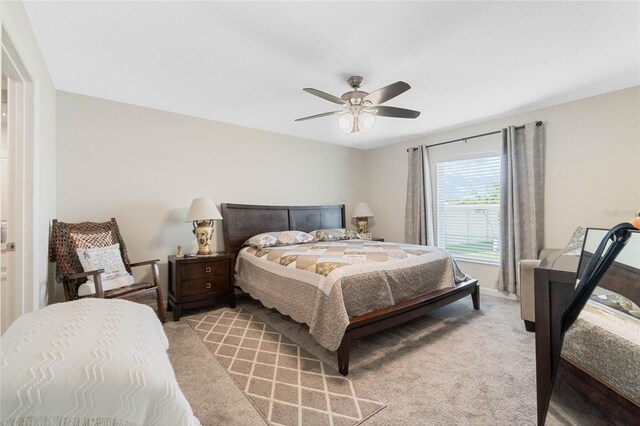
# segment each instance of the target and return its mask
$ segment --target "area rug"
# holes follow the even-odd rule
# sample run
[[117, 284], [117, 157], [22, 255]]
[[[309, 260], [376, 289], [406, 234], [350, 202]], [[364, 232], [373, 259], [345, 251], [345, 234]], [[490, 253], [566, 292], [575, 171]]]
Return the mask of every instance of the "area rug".
[[385, 407], [383, 403], [357, 395], [352, 381], [342, 376], [336, 371], [251, 314], [243, 310], [224, 309], [193, 317], [187, 321], [197, 334], [267, 422], [274, 425], [358, 425]]

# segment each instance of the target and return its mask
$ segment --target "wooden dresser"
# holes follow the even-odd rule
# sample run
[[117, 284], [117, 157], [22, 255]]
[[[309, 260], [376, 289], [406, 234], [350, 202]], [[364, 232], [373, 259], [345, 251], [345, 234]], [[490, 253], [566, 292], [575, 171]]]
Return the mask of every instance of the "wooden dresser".
[[231, 308], [235, 308], [235, 303], [233, 281], [233, 255], [220, 253], [209, 256], [204, 256], [177, 258], [176, 256], [169, 256], [168, 261], [169, 290], [168, 305], [168, 310], [173, 312], [173, 321], [178, 321], [182, 314], [182, 310], [213, 305], [223, 298], [227, 299]]
[[535, 322], [537, 405], [538, 425], [544, 425], [551, 395], [554, 373], [559, 362], [562, 345], [561, 319], [572, 298], [576, 283], [579, 260], [579, 256], [567, 256], [564, 249], [553, 252], [543, 259], [535, 270]]
[[[571, 396], [570, 402], [580, 401], [580, 405], [576, 407], [585, 419], [606, 416], [605, 424], [626, 425], [638, 424], [637, 420], [640, 416], [640, 406], [629, 400], [608, 384], [602, 382], [592, 376], [586, 371], [561, 357], [563, 341], [561, 322], [574, 294], [580, 257], [565, 254], [569, 249], [555, 251], [543, 259], [535, 270], [536, 373], [538, 425], [543, 426], [545, 423], [555, 382], [563, 381]], [[599, 283], [600, 287], [623, 294], [618, 286], [626, 285], [632, 289], [638, 288], [633, 284], [638, 282], [639, 271], [614, 262], [609, 270]]]

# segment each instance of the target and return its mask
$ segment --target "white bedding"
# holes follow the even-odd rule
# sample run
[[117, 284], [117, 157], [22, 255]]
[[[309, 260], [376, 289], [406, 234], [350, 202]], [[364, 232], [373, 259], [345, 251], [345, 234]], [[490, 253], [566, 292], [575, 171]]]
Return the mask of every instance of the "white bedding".
[[151, 307], [123, 300], [90, 299], [52, 305], [34, 313], [23, 315], [8, 329], [1, 339], [0, 380], [2, 425], [99, 425], [118, 426], [148, 425], [195, 426], [200, 424], [177, 384], [167, 353], [168, 341], [159, 321]]

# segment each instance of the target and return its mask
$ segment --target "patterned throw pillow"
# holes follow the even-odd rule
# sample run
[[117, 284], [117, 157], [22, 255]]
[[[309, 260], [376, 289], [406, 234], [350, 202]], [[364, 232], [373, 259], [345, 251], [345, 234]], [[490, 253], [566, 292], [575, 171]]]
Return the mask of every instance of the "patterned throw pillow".
[[77, 249], [89, 249], [99, 247], [105, 247], [113, 245], [115, 242], [111, 231], [104, 231], [106, 232], [88, 233], [70, 233], [70, 238], [72, 239], [73, 243]]
[[640, 319], [640, 307], [627, 298], [619, 294], [597, 286], [590, 299], [594, 301], [605, 305], [616, 310]]
[[[110, 246], [85, 249], [80, 248], [76, 249], [77, 254], [84, 271], [86, 272], [104, 268], [104, 272], [101, 276], [102, 280], [105, 281], [129, 275], [122, 260], [122, 256], [119, 248], [119, 244], [115, 244]], [[93, 281], [93, 276], [88, 280]]]
[[312, 231], [309, 234], [316, 237], [318, 241], [334, 241], [343, 240], [358, 239], [360, 238], [356, 232], [349, 229], [341, 228], [337, 229], [324, 229]]
[[283, 231], [281, 232], [270, 232], [256, 235], [252, 237], [243, 244], [243, 246], [250, 246], [260, 248], [280, 246], [299, 244], [311, 242], [314, 242], [318, 241], [309, 234], [299, 231]]

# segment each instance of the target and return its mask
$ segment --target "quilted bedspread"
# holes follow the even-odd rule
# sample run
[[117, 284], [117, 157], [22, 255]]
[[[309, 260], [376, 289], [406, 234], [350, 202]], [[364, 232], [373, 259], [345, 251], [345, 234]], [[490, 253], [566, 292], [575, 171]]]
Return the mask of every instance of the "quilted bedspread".
[[311, 333], [320, 344], [330, 350], [337, 350], [351, 317], [394, 304], [417, 295], [453, 286], [469, 278], [459, 268], [456, 262], [446, 251], [436, 247], [358, 240], [342, 240], [344, 241], [308, 243], [281, 247], [259, 248], [252, 247], [241, 250], [236, 266], [236, 282], [245, 291], [265, 305], [308, 325]]
[[173, 370], [167, 355], [168, 342], [161, 325], [153, 310], [147, 306], [123, 300], [90, 299], [51, 305], [39, 311], [24, 315], [15, 321], [2, 337], [2, 348], [0, 364], [1, 394], [0, 398], [2, 425], [176, 425], [195, 426], [200, 424], [176, 382]]

